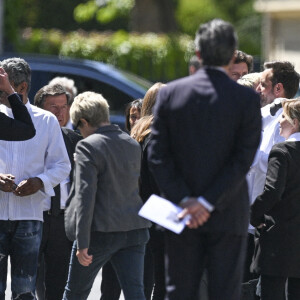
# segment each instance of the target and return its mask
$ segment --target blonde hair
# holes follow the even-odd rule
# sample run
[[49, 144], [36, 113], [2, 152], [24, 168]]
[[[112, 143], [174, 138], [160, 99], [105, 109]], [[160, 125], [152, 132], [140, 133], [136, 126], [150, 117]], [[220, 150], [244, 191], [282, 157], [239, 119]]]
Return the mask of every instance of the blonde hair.
[[[293, 126], [293, 120], [296, 119], [300, 122], [300, 98], [295, 98], [297, 99], [288, 99], [283, 101], [282, 104], [283, 108], [283, 112], [285, 116], [285, 117]], [[299, 131], [300, 131], [299, 127], [298, 130]]]
[[250, 73], [245, 75], [236, 81], [238, 82], [238, 83], [244, 86], [254, 89], [256, 89], [256, 88], [260, 81], [261, 73]]
[[79, 122], [81, 118], [86, 120], [91, 126], [96, 127], [100, 126], [100, 124], [105, 122], [109, 122], [109, 106], [105, 98], [100, 94], [93, 92], [85, 92], [76, 96], [70, 110], [70, 116], [73, 124], [76, 126]]

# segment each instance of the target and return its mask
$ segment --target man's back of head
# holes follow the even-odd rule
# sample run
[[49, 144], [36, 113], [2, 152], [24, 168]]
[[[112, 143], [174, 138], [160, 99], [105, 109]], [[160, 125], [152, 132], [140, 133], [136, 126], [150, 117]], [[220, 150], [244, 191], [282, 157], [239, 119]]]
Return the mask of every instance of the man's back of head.
[[215, 19], [207, 23], [202, 24], [196, 34], [195, 42], [196, 46], [196, 50], [199, 54], [201, 58], [203, 65], [210, 66], [227, 66], [231, 61], [237, 46], [237, 37], [234, 29], [231, 24], [220, 19]]

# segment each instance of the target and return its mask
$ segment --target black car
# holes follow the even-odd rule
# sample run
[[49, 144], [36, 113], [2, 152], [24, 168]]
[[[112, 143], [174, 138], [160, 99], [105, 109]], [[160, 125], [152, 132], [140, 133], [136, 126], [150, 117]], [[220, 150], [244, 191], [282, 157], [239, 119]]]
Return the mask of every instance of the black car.
[[124, 111], [126, 104], [135, 99], [143, 98], [145, 93], [152, 83], [134, 75], [117, 69], [104, 63], [88, 60], [73, 59], [64, 57], [59, 57], [35, 55], [5, 54], [0, 57], [1, 60], [11, 57], [20, 57], [25, 59], [30, 65], [32, 72], [32, 83], [31, 90], [29, 94], [29, 98], [32, 103], [34, 96], [39, 89], [45, 85], [52, 79], [57, 76], [70, 78], [74, 80], [79, 93], [86, 91], [93, 91], [102, 94], [108, 102], [110, 106], [111, 122], [118, 124], [123, 128], [125, 120]]

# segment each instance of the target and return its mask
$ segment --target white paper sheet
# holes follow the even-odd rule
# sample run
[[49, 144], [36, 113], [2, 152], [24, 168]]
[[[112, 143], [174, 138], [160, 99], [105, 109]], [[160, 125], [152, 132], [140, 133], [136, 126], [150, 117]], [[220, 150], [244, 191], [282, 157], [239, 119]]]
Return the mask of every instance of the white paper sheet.
[[163, 198], [156, 195], [151, 195], [150, 197], [142, 207], [139, 212], [139, 215], [172, 231], [178, 234], [182, 232], [185, 226], [185, 222], [188, 220], [189, 216], [187, 216], [181, 220], [178, 219], [177, 216], [182, 210], [182, 208]]

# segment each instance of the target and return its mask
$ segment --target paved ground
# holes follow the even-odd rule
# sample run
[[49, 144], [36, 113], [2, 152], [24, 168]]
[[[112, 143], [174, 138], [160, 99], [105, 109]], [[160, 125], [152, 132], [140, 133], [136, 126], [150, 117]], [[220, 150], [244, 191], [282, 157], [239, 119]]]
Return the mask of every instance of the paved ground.
[[[90, 294], [88, 298], [88, 300], [99, 300], [100, 298], [100, 292], [101, 274], [101, 270], [97, 276]], [[11, 298], [11, 289], [10, 291], [11, 281], [10, 276], [8, 276], [7, 285], [6, 295], [5, 300], [10, 300]], [[124, 298], [123, 293], [120, 298], [120, 300], [124, 300]], [[9, 266], [9, 275], [10, 273], [10, 264]]]

